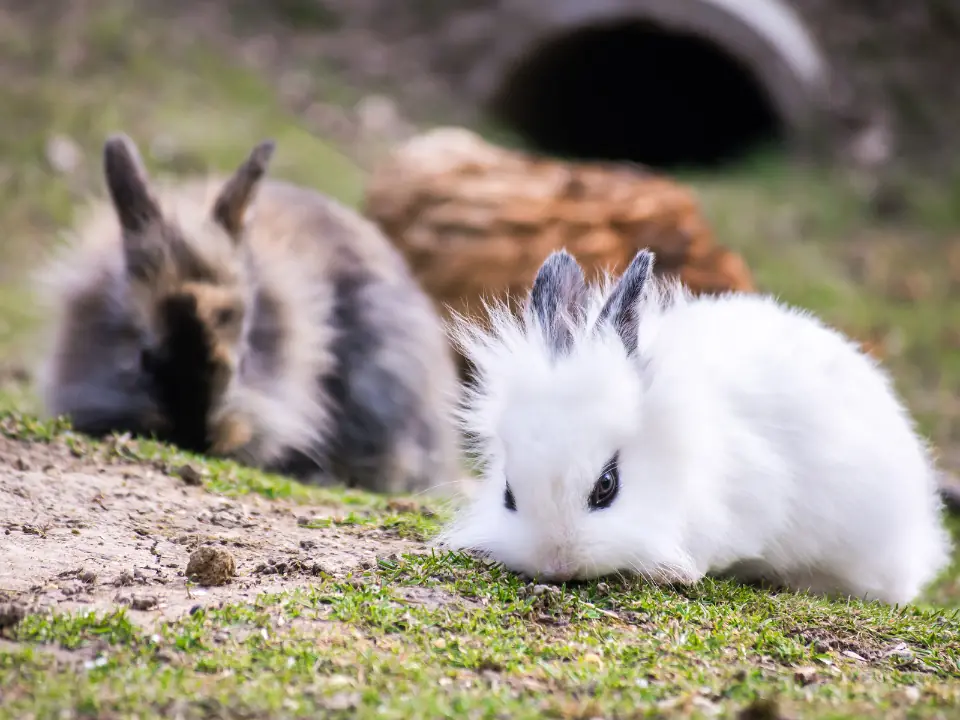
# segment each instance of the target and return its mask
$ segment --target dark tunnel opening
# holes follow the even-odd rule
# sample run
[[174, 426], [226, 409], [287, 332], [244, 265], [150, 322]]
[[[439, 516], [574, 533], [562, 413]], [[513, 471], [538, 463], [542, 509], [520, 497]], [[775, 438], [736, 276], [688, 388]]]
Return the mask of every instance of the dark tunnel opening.
[[625, 160], [665, 169], [693, 168], [714, 169], [747, 157], [751, 152], [780, 145], [784, 138], [783, 123], [772, 101], [751, 69], [708, 39], [691, 34], [679, 34], [645, 22], [633, 21], [614, 25], [586, 27], [540, 46], [519, 63], [503, 82], [491, 106], [492, 115], [537, 151], [572, 159]]

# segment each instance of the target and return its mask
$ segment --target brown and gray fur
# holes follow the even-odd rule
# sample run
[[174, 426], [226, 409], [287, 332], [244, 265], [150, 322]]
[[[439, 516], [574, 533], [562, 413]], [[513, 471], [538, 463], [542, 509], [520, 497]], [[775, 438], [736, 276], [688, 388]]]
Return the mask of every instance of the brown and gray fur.
[[189, 450], [236, 458], [242, 462], [304, 478], [336, 481], [381, 492], [420, 490], [454, 481], [457, 470], [457, 435], [449, 416], [457, 390], [455, 369], [439, 317], [398, 253], [372, 223], [320, 193], [265, 177], [274, 143], [261, 142], [231, 177], [184, 181], [168, 185], [150, 182], [136, 146], [125, 135], [114, 135], [104, 145], [104, 170], [110, 201], [96, 203], [74, 239], [45, 273], [43, 290], [53, 309], [52, 344], [39, 384], [46, 412], [70, 417], [76, 430], [93, 435], [121, 432], [155, 436]]

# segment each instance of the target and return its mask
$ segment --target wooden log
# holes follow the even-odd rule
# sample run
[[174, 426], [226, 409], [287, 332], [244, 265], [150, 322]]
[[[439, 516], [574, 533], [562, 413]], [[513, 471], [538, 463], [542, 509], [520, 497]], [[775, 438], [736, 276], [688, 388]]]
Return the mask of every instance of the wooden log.
[[657, 272], [677, 274], [695, 292], [754, 291], [753, 279], [742, 257], [716, 243], [691, 189], [640, 168], [623, 164], [572, 162], [540, 157], [492, 145], [463, 128], [438, 128], [413, 138], [395, 148], [373, 172], [366, 191], [364, 211], [402, 251], [419, 281], [445, 312], [452, 310], [474, 316], [482, 309], [481, 298], [525, 296], [540, 265], [551, 251], [565, 247], [582, 264], [589, 279], [602, 271], [621, 272], [639, 249], [650, 248], [657, 253]]

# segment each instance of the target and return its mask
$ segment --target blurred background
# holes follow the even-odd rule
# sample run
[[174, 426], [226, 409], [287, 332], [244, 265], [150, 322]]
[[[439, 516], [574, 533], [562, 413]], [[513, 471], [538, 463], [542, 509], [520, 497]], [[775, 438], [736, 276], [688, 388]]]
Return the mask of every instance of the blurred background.
[[101, 190], [100, 149], [107, 133], [122, 129], [137, 141], [152, 172], [179, 174], [231, 169], [264, 136], [279, 141], [272, 172], [359, 206], [369, 173], [392, 146], [433, 125], [466, 125], [493, 142], [564, 158], [611, 160], [647, 165], [692, 189], [718, 242], [742, 254], [759, 288], [811, 309], [862, 341], [885, 359], [913, 410], [950, 467], [960, 468], [960, 187], [955, 161], [960, 110], [960, 3], [945, 0], [516, 0], [1, 0], [0, 16], [0, 404], [29, 408], [36, 314], [26, 290], [30, 272], [69, 227], [77, 202]]

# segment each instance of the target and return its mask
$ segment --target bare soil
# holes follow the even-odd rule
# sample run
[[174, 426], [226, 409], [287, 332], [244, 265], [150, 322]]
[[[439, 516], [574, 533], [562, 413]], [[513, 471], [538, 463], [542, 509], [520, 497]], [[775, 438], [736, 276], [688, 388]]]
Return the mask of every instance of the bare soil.
[[[221, 497], [182, 479], [143, 465], [103, 463], [91, 458], [76, 458], [61, 444], [24, 443], [0, 437], [0, 604], [11, 603], [30, 611], [53, 609], [71, 611], [127, 606], [134, 621], [146, 624], [180, 616], [195, 607], [252, 600], [258, 594], [307, 586], [320, 573], [341, 577], [361, 566], [370, 566], [378, 556], [423, 551], [424, 545], [394, 537], [375, 527], [307, 527], [304, 522], [338, 514], [340, 508], [296, 504], [252, 495], [235, 498]], [[187, 580], [186, 571], [191, 554], [205, 545], [229, 552], [236, 564], [236, 575], [225, 585], [203, 587]]]

